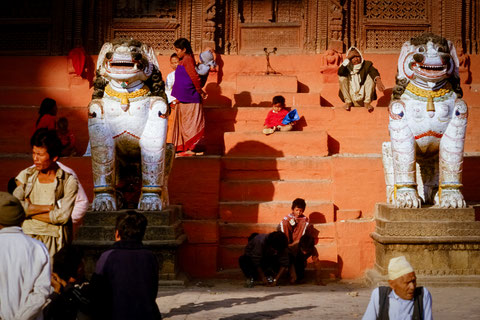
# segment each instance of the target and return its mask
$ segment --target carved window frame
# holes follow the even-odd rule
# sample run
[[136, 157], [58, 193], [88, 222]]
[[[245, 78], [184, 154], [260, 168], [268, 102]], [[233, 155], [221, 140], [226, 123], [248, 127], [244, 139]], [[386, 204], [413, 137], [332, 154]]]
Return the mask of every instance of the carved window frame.
[[401, 43], [411, 38], [409, 37], [428, 31], [432, 31], [433, 10], [432, 5], [435, 0], [425, 0], [425, 7], [428, 15], [423, 19], [385, 19], [367, 18], [365, 14], [366, 4], [369, 0], [361, 0], [358, 9], [358, 23], [357, 28], [359, 36], [357, 43], [361, 50], [367, 53], [371, 52], [380, 53], [392, 53], [399, 52], [401, 45], [393, 46], [389, 48], [373, 48], [366, 46], [369, 40], [368, 35], [370, 32], [403, 33], [408, 34], [408, 36], [398, 42]]

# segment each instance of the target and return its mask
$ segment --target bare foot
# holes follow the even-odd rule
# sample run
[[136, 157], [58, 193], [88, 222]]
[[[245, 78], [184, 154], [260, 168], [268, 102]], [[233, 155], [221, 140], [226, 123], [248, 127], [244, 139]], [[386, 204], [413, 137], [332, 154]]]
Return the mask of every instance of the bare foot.
[[372, 112], [374, 109], [374, 108], [369, 102], [365, 102], [364, 105], [366, 108], [368, 112]]
[[346, 111], [350, 111], [350, 110], [353, 105], [352, 103], [345, 103], [343, 107]]

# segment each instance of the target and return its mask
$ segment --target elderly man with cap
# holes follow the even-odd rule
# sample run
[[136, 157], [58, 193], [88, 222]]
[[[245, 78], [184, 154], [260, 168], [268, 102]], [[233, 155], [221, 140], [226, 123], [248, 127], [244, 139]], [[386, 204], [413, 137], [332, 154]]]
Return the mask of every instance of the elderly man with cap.
[[362, 319], [365, 320], [387, 319], [392, 320], [432, 320], [432, 299], [428, 290], [424, 287], [416, 287], [416, 278], [414, 270], [404, 256], [400, 256], [390, 260], [388, 268], [388, 279], [389, 287], [381, 287], [374, 289], [367, 309]]
[[339, 82], [340, 87], [339, 96], [344, 103], [345, 101], [344, 107], [348, 112], [352, 106], [365, 106], [369, 112], [373, 111], [372, 101], [377, 99], [375, 88], [375, 84], [378, 89], [383, 92], [385, 88], [381, 80], [378, 70], [374, 67], [372, 61], [364, 60], [362, 55], [356, 47], [350, 47], [346, 54], [346, 58], [338, 70]]
[[8, 193], [0, 192], [0, 308], [0, 319], [42, 319], [42, 308], [50, 294], [51, 288], [49, 254], [44, 244], [24, 234], [20, 226], [25, 218], [25, 213], [20, 201]]

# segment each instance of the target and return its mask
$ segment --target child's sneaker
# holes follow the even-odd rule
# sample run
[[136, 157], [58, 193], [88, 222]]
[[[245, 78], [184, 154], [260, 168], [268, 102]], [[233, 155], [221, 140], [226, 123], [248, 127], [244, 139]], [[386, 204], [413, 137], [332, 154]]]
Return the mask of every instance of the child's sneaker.
[[269, 135], [274, 133], [275, 131], [275, 129], [273, 128], [265, 128], [267, 129], [263, 129], [263, 132], [265, 135]]

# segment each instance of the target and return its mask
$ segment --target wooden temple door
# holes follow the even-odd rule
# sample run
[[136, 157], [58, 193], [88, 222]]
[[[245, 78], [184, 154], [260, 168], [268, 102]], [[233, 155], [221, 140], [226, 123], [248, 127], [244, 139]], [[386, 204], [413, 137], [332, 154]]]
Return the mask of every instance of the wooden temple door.
[[260, 54], [264, 52], [264, 48], [272, 49], [277, 48], [279, 54], [294, 53], [299, 53], [303, 51], [304, 40], [305, 0], [291, 0], [287, 1], [273, 0], [238, 0], [238, 11], [237, 20], [238, 30], [237, 37], [239, 54]]

